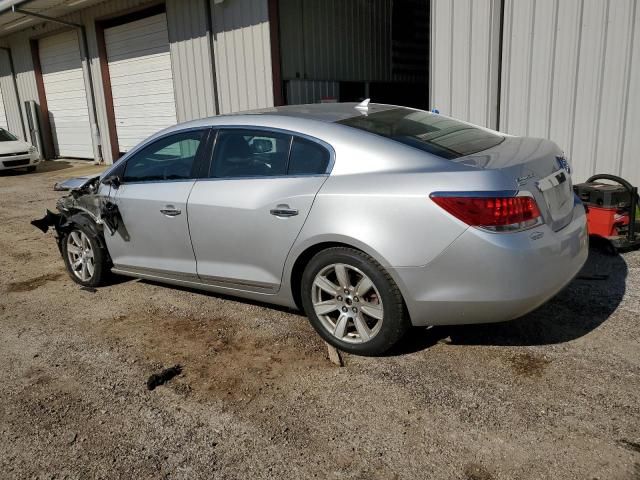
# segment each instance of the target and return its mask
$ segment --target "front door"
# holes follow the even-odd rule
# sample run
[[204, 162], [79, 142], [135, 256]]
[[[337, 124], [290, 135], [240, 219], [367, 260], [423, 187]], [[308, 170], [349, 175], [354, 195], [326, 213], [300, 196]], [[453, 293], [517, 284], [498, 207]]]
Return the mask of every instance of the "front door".
[[329, 150], [317, 142], [283, 133], [255, 130], [226, 129], [218, 132], [213, 161], [208, 178], [196, 182], [189, 198], [188, 209], [191, 237], [197, 261], [197, 273], [203, 281], [224, 287], [268, 293], [278, 291], [286, 258], [309, 213], [316, 194], [326, 179], [330, 161]]
[[187, 218], [187, 201], [194, 185], [197, 160], [201, 157], [206, 142], [207, 130], [192, 130], [167, 136], [153, 142], [126, 160], [120, 186], [113, 196], [113, 202], [117, 205], [121, 218], [121, 224], [117, 232], [111, 236], [107, 234], [105, 239], [116, 270], [122, 270], [138, 273], [154, 274], [171, 273], [194, 279], [196, 275], [196, 263], [190, 239]]

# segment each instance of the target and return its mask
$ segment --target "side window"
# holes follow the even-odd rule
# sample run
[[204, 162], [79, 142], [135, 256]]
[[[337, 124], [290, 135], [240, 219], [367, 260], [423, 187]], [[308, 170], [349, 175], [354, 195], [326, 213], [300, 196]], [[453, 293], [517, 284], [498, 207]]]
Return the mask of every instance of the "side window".
[[206, 130], [198, 130], [179, 133], [161, 139], [144, 148], [127, 160], [123, 181], [130, 182], [158, 181], [188, 179], [193, 178], [193, 169], [197, 152], [199, 148], [204, 141]]
[[285, 175], [291, 139], [290, 135], [258, 130], [220, 130], [216, 142], [214, 160], [210, 176], [214, 178], [257, 177]]
[[326, 173], [330, 160], [330, 155], [327, 149], [316, 143], [302, 138], [294, 138], [290, 155], [288, 173], [290, 175], [305, 175], [322, 174]]

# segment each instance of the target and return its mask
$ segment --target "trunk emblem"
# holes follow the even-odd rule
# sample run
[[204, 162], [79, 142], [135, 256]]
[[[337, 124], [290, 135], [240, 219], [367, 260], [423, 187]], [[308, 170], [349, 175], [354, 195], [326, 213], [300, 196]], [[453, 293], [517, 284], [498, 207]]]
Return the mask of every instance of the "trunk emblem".
[[529, 174], [516, 178], [518, 186], [521, 186], [527, 183], [528, 180], [536, 176], [535, 175], [534, 173], [529, 173]]
[[543, 237], [544, 236], [544, 232], [537, 231], [530, 234], [530, 236], [531, 240], [537, 240]]

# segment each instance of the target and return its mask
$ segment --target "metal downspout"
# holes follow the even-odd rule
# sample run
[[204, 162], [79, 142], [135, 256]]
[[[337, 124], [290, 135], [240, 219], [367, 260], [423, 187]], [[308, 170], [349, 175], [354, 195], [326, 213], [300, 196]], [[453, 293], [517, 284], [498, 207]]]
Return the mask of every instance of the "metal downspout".
[[14, 4], [12, 11], [21, 14], [61, 24], [75, 28], [80, 31], [81, 39], [81, 52], [84, 62], [83, 69], [87, 79], [89, 91], [91, 106], [90, 112], [91, 116], [91, 126], [93, 141], [94, 156], [97, 163], [103, 163], [102, 153], [100, 148], [102, 144], [99, 129], [97, 123], [97, 112], [95, 94], [93, 84], [86, 31], [84, 25], [66, 21], [47, 16], [39, 13], [32, 12], [18, 8]]
[[215, 115], [220, 115], [219, 95], [217, 81], [217, 74], [215, 60], [215, 50], [214, 46], [215, 40], [215, 34], [213, 26], [213, 11], [210, 0], [204, 0], [205, 6], [206, 22], [207, 34], [209, 42], [209, 50], [211, 57], [214, 101]]

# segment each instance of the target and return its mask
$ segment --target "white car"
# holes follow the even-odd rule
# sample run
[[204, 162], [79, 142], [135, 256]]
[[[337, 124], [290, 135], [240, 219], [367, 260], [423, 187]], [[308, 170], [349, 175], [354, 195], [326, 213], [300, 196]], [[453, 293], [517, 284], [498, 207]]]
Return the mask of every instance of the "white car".
[[28, 142], [22, 141], [6, 130], [0, 127], [0, 171], [4, 170], [20, 168], [25, 168], [32, 173], [40, 162], [40, 156], [38, 150]]

